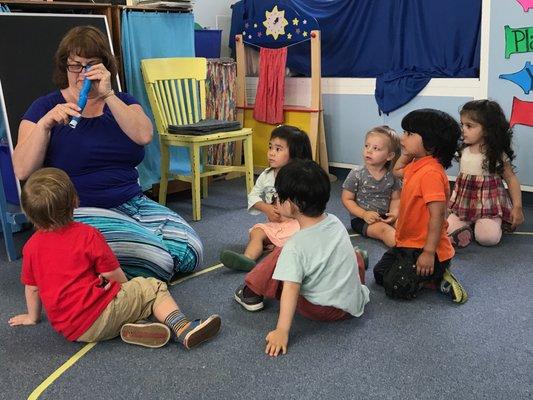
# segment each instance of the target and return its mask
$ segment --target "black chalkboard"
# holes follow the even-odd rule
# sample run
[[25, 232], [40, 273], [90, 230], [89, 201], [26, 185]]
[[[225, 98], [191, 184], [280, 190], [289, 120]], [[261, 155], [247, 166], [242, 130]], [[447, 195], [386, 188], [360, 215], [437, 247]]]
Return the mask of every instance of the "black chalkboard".
[[76, 26], [91, 25], [96, 27], [110, 38], [104, 15], [46, 14], [12, 13], [0, 13], [0, 78], [7, 115], [12, 148], [17, 144], [18, 127], [22, 116], [33, 101], [39, 97], [57, 89], [52, 81], [53, 57], [60, 41], [67, 31]]

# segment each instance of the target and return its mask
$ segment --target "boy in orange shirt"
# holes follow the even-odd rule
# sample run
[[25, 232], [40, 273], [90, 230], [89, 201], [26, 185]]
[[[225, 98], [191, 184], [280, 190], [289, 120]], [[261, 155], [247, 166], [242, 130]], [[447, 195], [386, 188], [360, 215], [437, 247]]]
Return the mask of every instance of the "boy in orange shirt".
[[450, 194], [449, 184], [445, 171], [450, 165], [456, 151], [461, 131], [459, 124], [448, 114], [435, 109], [421, 109], [410, 112], [402, 120], [403, 135], [401, 139], [402, 154], [394, 168], [393, 174], [404, 179], [400, 202], [400, 209], [396, 227], [396, 246], [385, 253], [374, 268], [374, 276], [377, 283], [384, 286], [388, 295], [394, 297], [413, 298], [425, 284], [440, 283], [440, 290], [451, 295], [454, 302], [462, 304], [468, 299], [467, 293], [448, 269], [455, 253], [447, 234], [446, 210]]

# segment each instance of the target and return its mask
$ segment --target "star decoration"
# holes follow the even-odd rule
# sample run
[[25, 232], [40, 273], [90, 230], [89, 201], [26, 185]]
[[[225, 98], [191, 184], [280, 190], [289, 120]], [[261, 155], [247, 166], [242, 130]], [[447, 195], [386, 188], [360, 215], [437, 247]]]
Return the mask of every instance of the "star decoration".
[[292, 20], [292, 24], [296, 26], [298, 25], [299, 21], [297, 18], [295, 18]]
[[257, 35], [259, 38], [262, 37], [262, 32], [257, 32]]
[[305, 31], [301, 34], [305, 37], [309, 36], [308, 35], [307, 31]]
[[307, 20], [304, 19], [303, 22], [304, 25], [307, 24]]
[[253, 27], [256, 28], [258, 27], [257, 23], [254, 23]]
[[243, 31], [242, 34], [244, 36], [246, 36], [246, 31]]
[[245, 28], [248, 29], [249, 25], [249, 23], [245, 23]]
[[288, 32], [287, 37], [290, 41], [292, 39], [292, 35], [293, 34], [289, 33]]
[[266, 35], [272, 35], [275, 41], [281, 35], [285, 35], [285, 28], [288, 24], [288, 22], [285, 18], [285, 10], [278, 10], [277, 5], [270, 11], [266, 11], [265, 14], [266, 19], [263, 22], [263, 24], [266, 28]]
[[301, 32], [299, 28], [298, 28], [294, 31], [298, 34], [300, 34], [300, 32]]

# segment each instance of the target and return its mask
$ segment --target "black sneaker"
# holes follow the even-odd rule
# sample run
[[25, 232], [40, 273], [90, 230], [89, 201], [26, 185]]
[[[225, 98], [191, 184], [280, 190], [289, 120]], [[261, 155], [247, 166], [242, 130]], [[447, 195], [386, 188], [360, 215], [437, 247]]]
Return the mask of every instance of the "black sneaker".
[[252, 312], [260, 310], [264, 308], [263, 296], [258, 296], [244, 297], [244, 288], [247, 286], [243, 284], [235, 290], [234, 298], [237, 302], [247, 310]]

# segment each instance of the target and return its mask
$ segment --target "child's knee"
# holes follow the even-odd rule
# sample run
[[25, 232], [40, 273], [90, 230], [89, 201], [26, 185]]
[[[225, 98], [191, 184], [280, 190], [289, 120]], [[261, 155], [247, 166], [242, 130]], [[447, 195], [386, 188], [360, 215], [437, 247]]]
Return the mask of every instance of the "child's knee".
[[476, 241], [483, 246], [492, 246], [496, 245], [500, 242], [502, 234], [501, 225], [501, 220], [493, 219], [481, 219], [477, 221], [476, 220], [474, 233]]
[[262, 241], [267, 238], [266, 234], [263, 229], [256, 227], [257, 228], [253, 228], [249, 233], [249, 239], [252, 240], [262, 240]]

